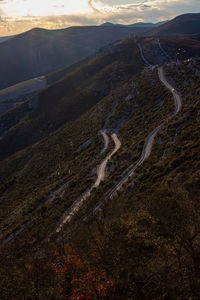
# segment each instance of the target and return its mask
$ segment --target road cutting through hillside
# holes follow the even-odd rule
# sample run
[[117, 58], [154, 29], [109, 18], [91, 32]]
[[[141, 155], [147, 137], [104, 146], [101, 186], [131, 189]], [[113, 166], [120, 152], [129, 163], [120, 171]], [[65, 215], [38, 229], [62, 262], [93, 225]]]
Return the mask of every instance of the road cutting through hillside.
[[158, 69], [158, 73], [160, 81], [164, 84], [166, 88], [170, 90], [173, 95], [175, 102], [175, 109], [174, 113], [169, 117], [172, 118], [181, 110], [182, 105], [182, 101], [180, 95], [178, 93], [171, 84], [168, 83], [165, 77], [165, 76], [164, 72], [163, 67], [159, 67]]
[[161, 51], [166, 57], [170, 58], [170, 56], [168, 54], [163, 48], [160, 42], [160, 39], [158, 39], [158, 45]]
[[[105, 200], [107, 200], [113, 197], [121, 188], [128, 180], [134, 173], [137, 168], [150, 156], [155, 138], [157, 134], [162, 127], [164, 123], [161, 124], [161, 125], [157, 127], [150, 133], [145, 142], [143, 149], [142, 154], [138, 162], [133, 166], [132, 165], [131, 169], [126, 171], [129, 172], [122, 178], [118, 184], [114, 186], [112, 190], [106, 195]], [[181, 109], [182, 105], [182, 101], [180, 96], [176, 90], [175, 90], [171, 84], [169, 84], [165, 77], [163, 67], [159, 67], [161, 68], [158, 68], [158, 73], [160, 81], [164, 84], [166, 88], [170, 90], [173, 95], [174, 99], [175, 109], [174, 113], [168, 118], [165, 120], [169, 119], [172, 119]], [[105, 202], [100, 202], [93, 211], [93, 214], [95, 214], [100, 210], [104, 203]], [[86, 216], [85, 221], [87, 218]]]
[[[162, 124], [154, 129], [149, 135], [146, 140], [141, 157], [139, 161], [132, 168], [122, 179], [112, 190], [109, 194], [109, 198], [113, 197], [114, 195], [122, 186], [134, 173], [137, 168], [150, 156], [155, 138], [157, 134], [161, 128], [163, 124], [162, 122]], [[164, 84], [166, 88], [170, 90], [174, 97], [175, 109], [174, 113], [168, 118], [171, 119], [181, 110], [182, 104], [181, 98], [177, 91], [167, 82], [164, 72], [163, 67], [159, 67], [161, 68], [158, 68], [158, 73], [160, 81]]]
[[[64, 214], [61, 219], [60, 223], [56, 230], [57, 233], [61, 231], [62, 228], [65, 224], [70, 222], [73, 216], [77, 213], [84, 203], [90, 196], [93, 189], [98, 187], [100, 184], [105, 178], [105, 173], [108, 161], [109, 161], [114, 154], [118, 151], [121, 146], [121, 143], [116, 133], [112, 133], [111, 137], [115, 144], [113, 151], [108, 154], [103, 160], [97, 168], [97, 178], [95, 182], [90, 188], [89, 190], [88, 190], [77, 199], [72, 205]], [[101, 133], [104, 139], [104, 142], [107, 143], [108, 137], [106, 130], [105, 130], [101, 132]]]
[[100, 165], [97, 170], [97, 179], [94, 185], [94, 187], [98, 187], [101, 182], [102, 181], [103, 181], [105, 177], [105, 173], [106, 167], [108, 162], [114, 154], [118, 151], [121, 146], [121, 143], [116, 133], [113, 133], [111, 136], [115, 144], [115, 147], [113, 151], [104, 159]]
[[160, 125], [151, 132], [147, 138], [144, 146], [142, 154], [139, 160], [131, 169], [122, 179], [114, 188], [110, 194], [109, 193], [109, 198], [113, 197], [114, 193], [116, 193], [129, 178], [130, 177], [131, 177], [137, 168], [150, 156], [155, 137], [160, 129], [161, 129], [162, 125]]
[[[97, 179], [93, 186], [90, 189], [90, 190], [85, 193], [81, 198], [77, 199], [70, 209], [70, 216], [69, 220], [71, 219], [72, 215], [77, 212], [80, 207], [81, 207], [83, 200], [85, 200], [89, 197], [91, 192], [93, 188], [98, 187], [99, 184], [104, 180], [106, 167], [108, 161], [111, 157], [118, 149], [121, 145], [121, 144], [116, 134], [114, 134], [111, 136], [115, 144], [115, 148], [112, 153], [111, 153], [104, 159], [100, 165], [97, 170]], [[48, 199], [44, 202], [39, 203], [35, 208], [34, 210], [38, 209], [42, 204], [47, 203], [52, 203], [55, 198], [55, 197], [62, 196], [64, 193], [66, 189], [66, 183], [64, 183], [56, 189], [51, 192], [48, 196]], [[27, 223], [20, 228], [20, 229], [15, 232], [11, 233], [4, 241], [0, 242], [1, 245], [3, 246], [9, 243], [26, 228], [30, 223], [31, 222], [27, 222]], [[104, 146], [100, 153], [101, 154], [102, 154], [107, 150], [109, 143], [109, 137], [105, 129], [99, 132], [102, 136], [104, 141]], [[67, 215], [66, 220], [65, 224], [67, 221]]]
[[144, 56], [142, 48], [140, 44], [137, 44], [139, 48], [142, 60], [146, 63], [144, 64], [147, 64], [150, 68], [152, 66], [147, 60]]
[[[97, 168], [97, 178], [94, 184], [74, 202], [70, 208], [64, 213], [59, 222], [56, 232], [60, 232], [65, 223], [69, 223], [74, 215], [76, 214], [90, 196], [93, 189], [98, 187], [103, 180], [105, 179], [105, 175], [106, 169], [108, 162], [114, 154], [118, 151], [121, 146], [121, 143], [116, 133], [112, 133], [111, 137], [115, 145], [114, 150], [105, 157]], [[113, 197], [117, 191], [119, 191], [124, 183], [128, 181], [128, 180], [134, 173], [137, 168], [150, 156], [155, 138], [157, 134], [161, 128], [163, 123], [157, 127], [150, 133], [145, 142], [143, 149], [142, 154], [138, 162], [134, 166], [130, 166], [127, 170], [127, 173], [113, 189], [106, 195], [105, 200]], [[164, 71], [162, 67], [158, 68], [158, 73], [160, 81], [166, 86], [166, 88], [170, 90], [173, 95], [175, 102], [175, 110], [173, 114], [167, 119], [173, 118], [181, 109], [182, 105], [181, 98], [177, 92], [172, 85], [168, 83], [165, 77]], [[104, 129], [99, 133], [102, 135], [104, 142], [104, 146], [100, 153], [100, 154], [104, 153], [107, 149], [109, 144], [109, 137], [107, 133], [108, 130]], [[102, 206], [105, 202], [101, 202], [95, 209], [93, 213], [98, 211]], [[139, 46], [143, 60], [149, 65], [150, 65], [146, 60], [143, 54], [141, 46]], [[15, 233], [9, 241], [13, 239], [16, 235]], [[20, 229], [19, 233], [22, 231]]]
[[107, 150], [109, 143], [109, 138], [106, 132], [106, 130], [103, 130], [100, 132], [104, 140], [104, 146], [100, 153], [101, 154], [102, 154]]

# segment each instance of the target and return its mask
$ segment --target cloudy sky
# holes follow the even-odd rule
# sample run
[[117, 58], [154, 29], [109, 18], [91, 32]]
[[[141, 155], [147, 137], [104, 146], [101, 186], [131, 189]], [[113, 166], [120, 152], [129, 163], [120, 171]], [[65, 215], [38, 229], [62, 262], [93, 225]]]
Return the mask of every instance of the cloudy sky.
[[108, 21], [114, 23], [129, 24], [142, 21], [147, 22], [155, 22], [173, 18], [177, 15], [189, 12], [200, 12], [200, 0], [117, 0], [0, 0], [0, 36], [10, 35], [28, 30], [34, 27], [41, 27], [51, 29], [64, 28], [73, 25], [97, 25]]

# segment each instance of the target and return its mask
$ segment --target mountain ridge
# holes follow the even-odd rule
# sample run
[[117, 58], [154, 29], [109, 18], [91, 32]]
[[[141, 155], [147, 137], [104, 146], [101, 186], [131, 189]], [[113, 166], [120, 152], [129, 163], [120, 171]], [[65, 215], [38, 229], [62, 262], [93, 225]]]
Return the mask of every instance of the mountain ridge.
[[168, 22], [168, 20], [164, 21], [158, 22], [157, 23], [153, 23], [139, 22], [131, 24], [125, 24], [127, 25], [122, 24], [107, 22], [100, 25], [101, 26], [117, 26], [132, 27], [147, 27], [145, 28], [153, 27], [157, 27]]
[[184, 14], [176, 17], [168, 22], [155, 29], [153, 32], [154, 35], [183, 35], [199, 33], [200, 31], [200, 13], [187, 13], [189, 14]]
[[107, 28], [99, 26], [78, 26], [57, 30], [49, 30], [37, 28], [33, 29], [0, 43], [0, 63], [1, 67], [0, 74], [0, 89], [2, 89], [26, 80], [45, 75], [49, 73], [71, 65], [87, 57], [92, 55], [102, 47], [115, 41], [130, 36], [130, 34], [144, 34], [145, 29], [141, 28], [116, 27], [112, 26]]

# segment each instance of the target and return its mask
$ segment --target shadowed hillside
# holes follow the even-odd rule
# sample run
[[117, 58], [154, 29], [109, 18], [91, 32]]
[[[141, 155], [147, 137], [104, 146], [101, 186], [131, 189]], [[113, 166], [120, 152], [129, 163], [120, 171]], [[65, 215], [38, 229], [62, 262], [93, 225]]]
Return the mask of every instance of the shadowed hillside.
[[[123, 42], [117, 42], [110, 46], [105, 47], [100, 51], [98, 56], [86, 59], [69, 67], [48, 75], [46, 80], [50, 85], [29, 101], [21, 106], [15, 108], [2, 116], [0, 123], [0, 133], [2, 136], [0, 142], [0, 160], [43, 138], [48, 134], [61, 126], [66, 122], [69, 122], [79, 117], [108, 94], [113, 85], [116, 85], [127, 77], [141, 69], [143, 63], [140, 54], [139, 48], [135, 43], [135, 39], [130, 39]], [[137, 42], [141, 44], [145, 56], [151, 64], [159, 64], [170, 60], [185, 59], [198, 55], [200, 48], [200, 42], [187, 38], [161, 38], [159, 41], [157, 38], [148, 37], [144, 38], [136, 38]]]
[[154, 30], [153, 33], [155, 35], [161, 36], [166, 35], [164, 36], [179, 35], [192, 34], [199, 33], [200, 31], [200, 13], [195, 13], [197, 14], [186, 14], [178, 16], [172, 20], [162, 25]]
[[131, 34], [141, 34], [146, 30], [138, 28], [118, 27], [113, 26], [109, 27], [93, 26], [89, 26], [87, 27], [72, 27], [61, 30], [48, 30], [36, 28], [34, 29], [19, 35], [0, 44], [0, 63], [1, 67], [0, 72], [0, 89], [10, 86], [22, 81], [44, 75], [75, 63], [95, 53], [100, 48], [105, 45], [120, 39], [127, 37]]
[[[10, 111], [2, 117], [0, 128], [3, 135], [0, 141], [0, 159], [4, 158], [21, 149], [41, 139], [48, 133], [52, 132], [64, 123], [71, 121], [79, 117], [108, 94], [112, 86], [123, 80], [127, 77], [136, 72], [142, 67], [142, 63], [137, 46], [133, 42], [129, 40], [123, 43], [117, 43], [110, 47], [99, 56], [86, 60], [81, 66], [77, 67], [72, 71], [60, 80], [51, 85], [40, 93], [36, 100], [33, 98], [34, 106], [31, 112], [22, 118], [10, 118]], [[21, 111], [20, 107], [15, 110]], [[16, 119], [16, 123], [12, 120]]]
[[[37, 143], [13, 155], [0, 163], [0, 218], [2, 243], [0, 265], [0, 289], [3, 299], [70, 299], [77, 300], [80, 295], [82, 299], [136, 299], [155, 300], [200, 299], [200, 271], [199, 257], [200, 244], [199, 189], [199, 154], [200, 104], [199, 100], [200, 60], [195, 58], [183, 61], [168, 63], [163, 66], [170, 89], [159, 80], [157, 68], [147, 67], [117, 83], [105, 97], [79, 118], [63, 126]], [[60, 232], [55, 231], [62, 217], [81, 197], [83, 201], [83, 193], [96, 181], [96, 172], [114, 146], [110, 136], [114, 130], [121, 140], [121, 146], [109, 161], [106, 170], [106, 176], [100, 186], [94, 189], [90, 196], [71, 221], [65, 224]], [[151, 152], [142, 164], [138, 164], [147, 144], [156, 128], [160, 128], [153, 140]], [[119, 191], [108, 199], [110, 189], [116, 188], [133, 166], [138, 166]], [[109, 142], [106, 152], [102, 153], [103, 140], [99, 132], [106, 125]], [[181, 104], [175, 114], [175, 98], [171, 94], [176, 95], [180, 94]]]

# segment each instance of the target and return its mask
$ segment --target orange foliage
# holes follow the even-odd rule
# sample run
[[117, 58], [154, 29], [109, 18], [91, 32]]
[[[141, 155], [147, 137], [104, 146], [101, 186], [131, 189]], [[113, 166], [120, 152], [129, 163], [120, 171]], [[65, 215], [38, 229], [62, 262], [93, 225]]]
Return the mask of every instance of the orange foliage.
[[64, 286], [67, 284], [65, 278], [70, 278], [72, 290], [72, 293], [69, 300], [90, 300], [98, 298], [99, 299], [103, 299], [114, 286], [114, 282], [113, 279], [108, 277], [105, 271], [97, 269], [89, 264], [85, 257], [81, 257], [75, 252], [76, 251], [67, 245], [65, 248], [65, 254], [62, 263], [58, 255], [56, 258], [56, 262], [52, 263], [51, 266], [58, 278], [58, 290], [60, 294], [63, 294]]

